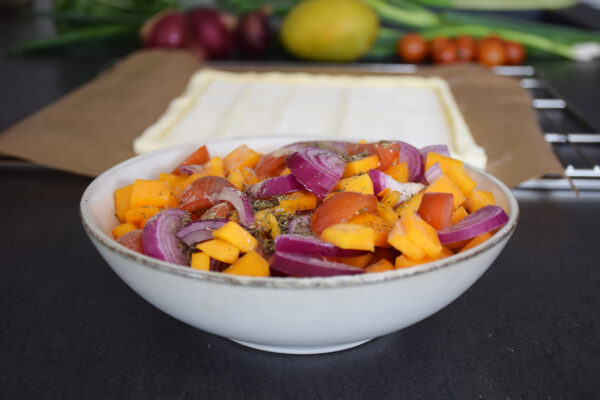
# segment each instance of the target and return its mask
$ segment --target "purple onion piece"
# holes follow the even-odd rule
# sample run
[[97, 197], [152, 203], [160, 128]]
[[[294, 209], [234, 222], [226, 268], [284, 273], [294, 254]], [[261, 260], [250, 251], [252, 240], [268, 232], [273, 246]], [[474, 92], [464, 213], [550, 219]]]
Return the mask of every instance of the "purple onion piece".
[[424, 164], [423, 166], [423, 159], [420, 152], [413, 146], [405, 142], [397, 142], [400, 144], [399, 163], [406, 162], [409, 169], [409, 182], [422, 182]]
[[324, 260], [322, 259], [300, 254], [294, 254], [276, 251], [273, 257], [270, 269], [278, 271], [287, 275], [299, 277], [331, 276], [340, 275], [358, 274], [365, 273], [363, 269], [346, 265], [342, 263]]
[[437, 144], [439, 145], [434, 145], [426, 146], [420, 149], [419, 150], [420, 153], [423, 159], [426, 159], [428, 151], [429, 152], [431, 152], [443, 155], [443, 156], [450, 157], [450, 153], [447, 145], [443, 144]]
[[304, 186], [298, 182], [296, 178], [290, 174], [287, 175], [266, 179], [249, 187], [245, 192], [252, 198], [266, 198], [294, 192], [304, 189]]
[[430, 168], [426, 170], [424, 176], [427, 183], [430, 184], [432, 183], [443, 174], [443, 172], [438, 162], [435, 162]]
[[288, 234], [294, 234], [306, 236], [313, 236], [314, 234], [311, 228], [311, 215], [300, 215], [290, 220], [288, 227]]
[[209, 219], [205, 220], [197, 220], [190, 223], [177, 231], [176, 236], [190, 247], [198, 243], [207, 240], [212, 239], [212, 231], [221, 227], [229, 221], [228, 219]]
[[223, 271], [230, 266], [230, 264], [217, 260], [211, 257], [209, 265], [209, 270], [212, 271], [217, 272], [221, 272]]
[[294, 151], [294, 152], [302, 149], [306, 147], [316, 147], [324, 149], [329, 150], [339, 155], [348, 155], [348, 146], [352, 144], [352, 142], [344, 141], [338, 141], [324, 140], [322, 141], [310, 141], [296, 142], [285, 146], [282, 148]]
[[178, 169], [181, 174], [190, 175], [197, 173], [203, 172], [202, 169], [203, 169], [203, 165], [191, 164], [190, 165], [180, 166], [179, 165]]
[[253, 228], [255, 225], [255, 219], [250, 200], [245, 194], [235, 189], [229, 188], [223, 188], [220, 192], [210, 196], [210, 201], [214, 204], [219, 201], [226, 201], [232, 204], [238, 213], [240, 223], [249, 228]]
[[489, 205], [481, 208], [467, 216], [457, 223], [441, 230], [437, 231], [438, 236], [442, 245], [473, 238], [479, 235], [498, 228], [504, 225], [508, 222], [509, 218], [502, 208], [496, 205]]
[[287, 166], [290, 170], [292, 175], [308, 190], [314, 193], [321, 200], [327, 196], [342, 176], [345, 166], [345, 162], [339, 158], [337, 154], [331, 151], [322, 148], [314, 147], [305, 147], [289, 155], [286, 160]]
[[361, 256], [367, 253], [367, 251], [361, 250], [343, 249], [314, 237], [291, 234], [279, 234], [275, 240], [275, 251], [280, 252], [296, 254], [306, 254], [311, 256], [334, 257], [354, 257]]
[[376, 169], [370, 169], [368, 174], [373, 184], [374, 192], [377, 194], [389, 187], [390, 191], [395, 191], [400, 193], [399, 199], [396, 205], [406, 201], [424, 189], [425, 185], [416, 182], [400, 183], [385, 173]]
[[185, 211], [178, 209], [167, 209], [153, 216], [145, 225], [142, 234], [142, 238], [144, 253], [149, 256], [165, 261], [181, 265], [188, 265], [189, 261], [186, 244], [176, 236], [176, 232], [189, 221], [190, 215]]

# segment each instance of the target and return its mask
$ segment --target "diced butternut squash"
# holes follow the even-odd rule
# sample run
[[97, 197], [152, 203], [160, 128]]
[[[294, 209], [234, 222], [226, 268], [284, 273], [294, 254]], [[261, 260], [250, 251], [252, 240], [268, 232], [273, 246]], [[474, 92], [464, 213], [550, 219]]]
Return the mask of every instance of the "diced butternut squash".
[[407, 238], [424, 250], [427, 255], [432, 258], [438, 257], [442, 251], [442, 246], [434, 228], [415, 213], [403, 215], [400, 220], [403, 228], [406, 233]]
[[225, 269], [222, 273], [229, 274], [260, 277], [266, 277], [270, 275], [269, 263], [255, 251], [252, 250], [240, 258], [232, 265]]
[[394, 269], [394, 265], [392, 263], [385, 259], [381, 259], [376, 262], [372, 264], [365, 268], [365, 272], [367, 273], [371, 273], [387, 271], [392, 270]]
[[282, 196], [280, 200], [279, 207], [292, 214], [297, 212], [316, 209], [317, 203], [317, 197], [312, 193], [304, 190], [295, 192]]
[[406, 162], [401, 163], [396, 165], [393, 165], [383, 172], [388, 175], [397, 181], [403, 183], [407, 183], [409, 179], [409, 170], [408, 166]]
[[433, 152], [428, 152], [426, 156], [425, 169], [426, 171], [437, 162], [440, 166], [442, 172], [447, 173], [448, 170], [454, 167], [463, 166], [463, 162], [459, 160], [452, 158]]
[[389, 223], [383, 218], [377, 215], [370, 213], [363, 212], [356, 215], [349, 219], [348, 223], [361, 225], [366, 226], [372, 228], [375, 233], [375, 240], [374, 245], [380, 247], [385, 247], [389, 246], [387, 239], [388, 233], [391, 228], [391, 224]]
[[152, 217], [160, 212], [162, 208], [154, 207], [140, 207], [138, 208], [131, 208], [125, 212], [125, 217], [126, 221], [135, 225], [140, 228], [144, 227], [146, 222]]
[[464, 205], [466, 209], [470, 214], [485, 206], [495, 204], [495, 200], [493, 194], [488, 191], [477, 190], [473, 190], [466, 200]]
[[205, 176], [214, 176], [225, 177], [225, 173], [224, 162], [220, 157], [217, 156], [210, 159], [204, 166], [204, 170]]
[[395, 264], [396, 269], [413, 267], [414, 266], [438, 260], [444, 258], [448, 257], [454, 254], [450, 249], [444, 247], [440, 255], [436, 258], [432, 258], [427, 256], [419, 260], [413, 260], [403, 255], [396, 257]]
[[463, 252], [468, 250], [484, 242], [490, 238], [493, 234], [490, 232], [486, 232], [484, 233], [479, 235], [470, 240], [459, 252]]
[[191, 255], [191, 263], [190, 265], [192, 269], [208, 271], [210, 270], [210, 256], [203, 252], [196, 252]]
[[124, 223], [119, 225], [112, 230], [113, 238], [117, 239], [123, 235], [131, 231], [138, 229], [138, 228], [135, 224], [127, 222]]
[[239, 169], [245, 167], [254, 168], [258, 162], [260, 158], [261, 154], [253, 150], [244, 144], [231, 151], [224, 159], [223, 162], [225, 169], [225, 173], [230, 173], [236, 169]]
[[[454, 209], [463, 204], [465, 197], [461, 191], [452, 180], [448, 178], [444, 173], [432, 183], [423, 191], [426, 193], [432, 192], [445, 193], [449, 193], [453, 194], [454, 205], [453, 208]], [[433, 153], [427, 153], [430, 154], [435, 154]]]
[[412, 198], [396, 207], [396, 211], [399, 216], [416, 212], [419, 208], [423, 197], [423, 191], [413, 196]]
[[347, 162], [342, 177], [345, 178], [355, 175], [367, 173], [370, 169], [374, 169], [378, 167], [380, 161], [378, 155], [371, 155], [362, 159], [354, 161]]
[[450, 168], [445, 174], [453, 181], [463, 194], [464, 196], [468, 196], [475, 188], [477, 186], [477, 182], [468, 175], [465, 170], [463, 165]]
[[238, 260], [239, 254], [239, 249], [235, 246], [230, 243], [225, 241], [221, 239], [213, 239], [198, 244], [196, 248], [205, 253], [211, 257], [223, 262], [231, 264]]
[[242, 191], [244, 188], [244, 177], [239, 169], [235, 169], [227, 176], [227, 180], [235, 186], [238, 190]]
[[213, 231], [213, 237], [216, 239], [222, 239], [235, 246], [242, 252], [246, 253], [256, 248], [259, 244], [257, 239], [236, 222], [230, 221], [221, 227]]
[[244, 179], [244, 184], [247, 185], [252, 185], [260, 182], [260, 178], [258, 178], [253, 168], [247, 167], [241, 167], [240, 170]]
[[412, 260], [420, 260], [426, 257], [425, 251], [418, 246], [408, 238], [402, 225], [401, 220], [397, 220], [392, 227], [388, 235], [388, 242], [395, 248]]
[[367, 253], [361, 256], [351, 257], [339, 257], [336, 261], [352, 266], [359, 268], [365, 268], [370, 263], [373, 256], [372, 253]]
[[125, 213], [131, 206], [131, 196], [133, 184], [130, 184], [115, 191], [114, 194], [115, 211], [116, 215], [120, 222], [125, 222]]
[[399, 218], [398, 214], [390, 207], [381, 203], [382, 202], [378, 202], [377, 207], [377, 213], [385, 220], [391, 225], [392, 224]]
[[458, 222], [468, 215], [468, 213], [464, 207], [463, 206], [459, 206], [453, 213], [451, 217], [451, 221], [452, 225], [456, 224]]
[[374, 194], [373, 185], [372, 181], [367, 173], [356, 175], [341, 179], [337, 185], [337, 189], [341, 191], [352, 192], [356, 192], [364, 194]]
[[375, 246], [375, 231], [370, 227], [356, 224], [346, 223], [345, 223], [328, 226], [321, 234], [321, 239], [344, 249], [352, 249], [373, 251]]
[[169, 187], [164, 181], [156, 180], [150, 180], [136, 179], [133, 184], [131, 191], [131, 199], [130, 208], [151, 207], [149, 206], [158, 207], [164, 207], [170, 202], [172, 194]]

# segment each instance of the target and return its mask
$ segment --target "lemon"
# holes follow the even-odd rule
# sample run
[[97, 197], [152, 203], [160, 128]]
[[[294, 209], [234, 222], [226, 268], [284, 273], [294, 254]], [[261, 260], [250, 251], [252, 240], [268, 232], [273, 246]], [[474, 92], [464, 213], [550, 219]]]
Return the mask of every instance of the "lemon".
[[354, 61], [369, 50], [375, 41], [379, 26], [378, 18], [371, 8], [357, 0], [305, 0], [295, 6], [284, 19], [280, 32], [282, 43], [290, 53], [300, 58], [317, 61], [337, 62]]

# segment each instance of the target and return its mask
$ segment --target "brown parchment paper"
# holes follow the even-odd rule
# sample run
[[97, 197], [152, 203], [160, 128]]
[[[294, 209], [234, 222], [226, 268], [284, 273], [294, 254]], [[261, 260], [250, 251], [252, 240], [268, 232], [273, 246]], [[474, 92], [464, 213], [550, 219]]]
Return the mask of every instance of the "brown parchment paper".
[[[95, 176], [112, 166], [133, 156], [132, 141], [164, 112], [172, 99], [182, 93], [190, 76], [202, 65], [187, 52], [143, 51], [134, 53], [90, 82], [0, 134], [0, 153], [25, 159], [38, 164], [87, 176]], [[467, 64], [444, 67], [421, 68], [416, 74], [426, 76], [438, 76], [446, 79], [477, 144], [485, 148], [488, 158], [487, 170], [510, 186], [514, 186], [526, 180], [548, 174], [563, 174], [563, 169], [549, 145], [544, 140], [533, 111], [528, 93], [520, 87], [517, 80], [495, 75], [483, 67]], [[341, 67], [334, 70], [313, 68], [308, 72], [323, 73], [369, 73]], [[272, 67], [252, 68], [237, 66], [237, 70], [282, 70]]]

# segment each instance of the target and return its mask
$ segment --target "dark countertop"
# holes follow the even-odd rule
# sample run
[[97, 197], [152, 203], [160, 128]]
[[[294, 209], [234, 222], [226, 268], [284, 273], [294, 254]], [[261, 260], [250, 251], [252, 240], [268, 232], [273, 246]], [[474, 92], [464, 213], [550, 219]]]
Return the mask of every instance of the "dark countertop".
[[[597, 377], [600, 366], [600, 223], [600, 192], [585, 192], [578, 198], [569, 192], [515, 190], [522, 215], [516, 233], [495, 263], [463, 296], [433, 316], [406, 329], [343, 352], [313, 356], [289, 356], [256, 351], [190, 327], [162, 313], [134, 293], [109, 269], [86, 236], [79, 221], [78, 202], [90, 179], [52, 170], [0, 167], [0, 209], [2, 225], [0, 232], [0, 392], [3, 398], [343, 398], [595, 398], [600, 388]], [[0, 131], [83, 83], [115, 61], [115, 56], [96, 55], [60, 57], [48, 56], [0, 57]], [[599, 126], [598, 107], [600, 81], [600, 63], [576, 64], [561, 61], [538, 66], [552, 85]], [[34, 23], [0, 14], [0, 49], [29, 35], [49, 29], [44, 21]]]

